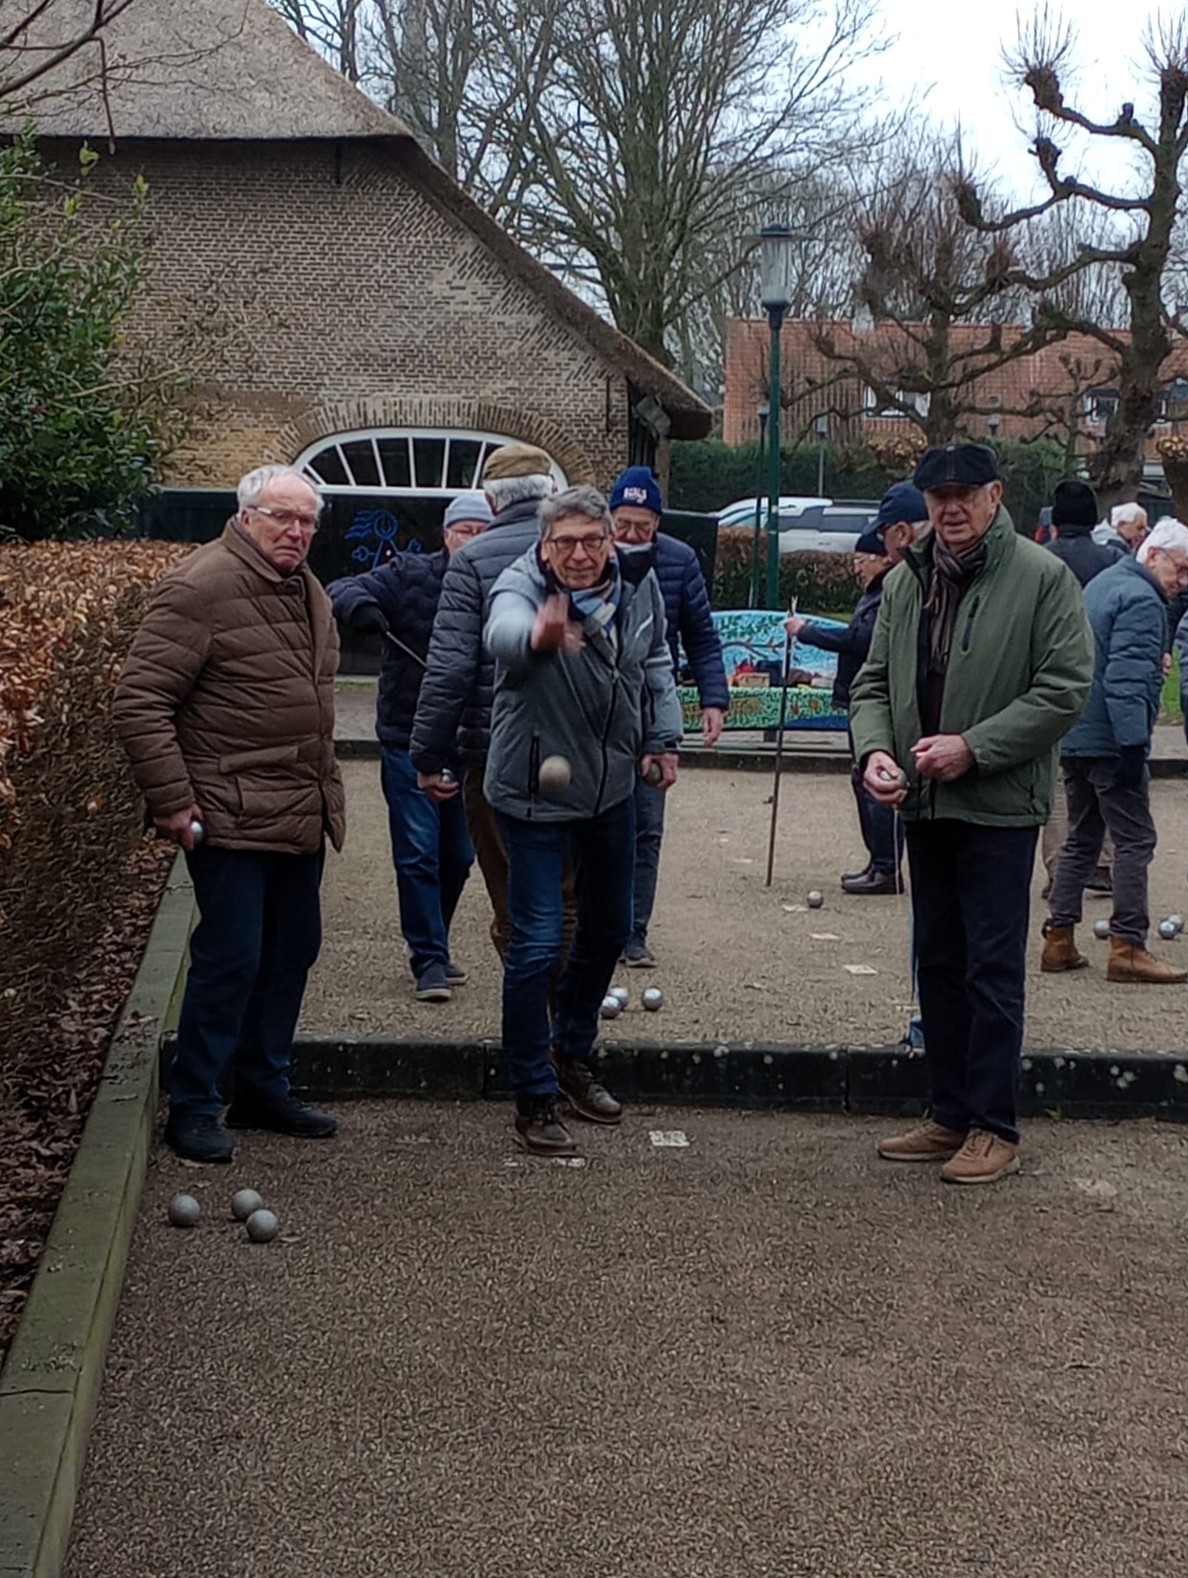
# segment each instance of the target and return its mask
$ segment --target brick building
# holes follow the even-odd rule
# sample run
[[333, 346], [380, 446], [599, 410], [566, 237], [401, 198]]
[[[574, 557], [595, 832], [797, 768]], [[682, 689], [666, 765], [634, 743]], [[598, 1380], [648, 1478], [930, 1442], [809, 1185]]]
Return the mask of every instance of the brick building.
[[[890, 323], [864, 329], [842, 321], [825, 324], [788, 319], [781, 334], [781, 369], [785, 400], [783, 441], [850, 443], [895, 437], [916, 426], [901, 406], [912, 402], [925, 414], [928, 397], [893, 387], [893, 400], [881, 399], [845, 361], [831, 358], [820, 348], [819, 337], [828, 335], [838, 353], [852, 352], [894, 387], [894, 370], [911, 360], [902, 329]], [[1109, 351], [1097, 340], [1075, 335], [970, 380], [967, 403], [976, 408], [965, 424], [971, 437], [1017, 440], [1045, 434], [1062, 444], [1072, 442], [1082, 455], [1100, 436], [1118, 395]], [[770, 332], [766, 320], [734, 319], [727, 322], [723, 437], [731, 445], [756, 439], [759, 431], [758, 407], [768, 399]], [[1161, 419], [1148, 439], [1148, 472], [1155, 477], [1161, 472], [1154, 444], [1174, 428], [1188, 428], [1188, 346], [1179, 345], [1164, 367], [1166, 385]], [[987, 326], [958, 325], [951, 332], [954, 367], [966, 353], [971, 368], [979, 365], [978, 350], [987, 342]], [[1020, 326], [1004, 326], [1000, 335], [1007, 346], [1024, 332]]]
[[[41, 85], [32, 112], [42, 150], [69, 168], [83, 139], [104, 154], [92, 184], [121, 197], [141, 174], [149, 182], [147, 287], [129, 325], [129, 350], [180, 363], [195, 379], [196, 426], [165, 480], [176, 486], [226, 488], [261, 459], [309, 464], [334, 492], [366, 498], [377, 508], [398, 498], [436, 518], [447, 495], [472, 484], [487, 447], [512, 438], [533, 441], [551, 454], [558, 477], [604, 485], [630, 460], [654, 460], [669, 440], [704, 436], [712, 416], [699, 399], [518, 247], [423, 151], [406, 128], [332, 70], [261, 0], [138, 0], [104, 31], [105, 46], [85, 45]], [[56, 0], [47, 25], [64, 36], [71, 12], [93, 13], [95, 0]]]

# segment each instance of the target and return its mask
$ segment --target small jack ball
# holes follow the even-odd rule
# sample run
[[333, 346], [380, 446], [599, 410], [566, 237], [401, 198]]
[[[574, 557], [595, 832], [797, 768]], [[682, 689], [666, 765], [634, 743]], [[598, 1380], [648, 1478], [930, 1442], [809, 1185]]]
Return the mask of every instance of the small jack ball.
[[264, 1206], [264, 1199], [256, 1190], [246, 1188], [238, 1191], [233, 1195], [231, 1203], [231, 1211], [234, 1218], [240, 1221], [246, 1221], [255, 1212]]
[[644, 1009], [653, 1012], [658, 1011], [663, 1005], [663, 994], [660, 988], [654, 987], [648, 987], [642, 992], [641, 999]]
[[1093, 929], [1096, 937], [1102, 940], [1106, 940], [1110, 935], [1109, 921], [1103, 919], [1095, 922]]
[[256, 1209], [246, 1220], [246, 1229], [248, 1237], [255, 1243], [265, 1243], [274, 1239], [279, 1231], [279, 1220], [274, 1213], [266, 1209]]
[[1178, 934], [1178, 930], [1174, 924], [1169, 918], [1160, 923], [1158, 930], [1161, 938], [1166, 941], [1174, 940]]
[[192, 1195], [182, 1193], [173, 1197], [168, 1206], [168, 1218], [173, 1226], [181, 1228], [193, 1228], [200, 1218], [200, 1204]]
[[538, 787], [540, 795], [547, 799], [561, 799], [569, 789], [572, 776], [571, 764], [568, 759], [561, 755], [550, 755], [541, 761], [538, 771]]
[[618, 1017], [622, 1011], [623, 1005], [618, 996], [608, 994], [602, 1001], [600, 1008], [600, 1018], [607, 1020], [612, 1020]]
[[624, 1008], [630, 1000], [630, 990], [626, 986], [620, 985], [612, 986], [608, 995], [617, 999]]
[[810, 909], [818, 909], [823, 907], [824, 899], [822, 893], [816, 890], [811, 890], [807, 896], [807, 904]]

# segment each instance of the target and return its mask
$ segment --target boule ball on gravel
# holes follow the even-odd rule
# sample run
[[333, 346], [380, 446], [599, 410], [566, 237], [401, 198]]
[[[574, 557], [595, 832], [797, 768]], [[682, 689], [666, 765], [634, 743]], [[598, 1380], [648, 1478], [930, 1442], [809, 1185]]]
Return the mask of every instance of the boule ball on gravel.
[[1168, 917], [1169, 922], [1175, 927], [1177, 934], [1183, 933], [1185, 924], [1184, 917], [1177, 913]]
[[622, 1011], [623, 1005], [618, 996], [609, 994], [602, 1001], [600, 1008], [600, 1017], [605, 1020], [612, 1020], [618, 1017]]
[[186, 1193], [180, 1193], [172, 1198], [168, 1207], [168, 1217], [171, 1224], [180, 1228], [193, 1228], [200, 1218], [200, 1205], [196, 1198]]
[[237, 1220], [245, 1223], [253, 1213], [264, 1207], [263, 1197], [254, 1189], [244, 1188], [234, 1194], [231, 1201], [231, 1214]]
[[1158, 930], [1161, 938], [1166, 941], [1174, 940], [1178, 934], [1177, 929], [1173, 921], [1169, 918], [1160, 922]]
[[810, 909], [818, 909], [823, 907], [824, 901], [823, 894], [818, 890], [811, 890], [807, 895], [806, 903]]
[[663, 1005], [664, 999], [662, 990], [657, 987], [648, 987], [643, 990], [641, 997], [642, 1004], [646, 1011], [657, 1012]]
[[266, 1243], [274, 1239], [279, 1231], [279, 1221], [276, 1215], [268, 1209], [261, 1208], [252, 1212], [248, 1217], [245, 1224], [248, 1237], [254, 1243]]
[[1103, 918], [1094, 923], [1093, 931], [1095, 935], [1098, 939], [1105, 940], [1110, 936], [1110, 931], [1109, 922]]
[[541, 761], [538, 771], [538, 790], [543, 798], [557, 800], [563, 798], [569, 788], [572, 776], [571, 764], [567, 758], [561, 755], [550, 755]]
[[624, 985], [616, 985], [611, 987], [608, 995], [617, 998], [622, 1006], [626, 1007], [630, 999], [630, 989]]

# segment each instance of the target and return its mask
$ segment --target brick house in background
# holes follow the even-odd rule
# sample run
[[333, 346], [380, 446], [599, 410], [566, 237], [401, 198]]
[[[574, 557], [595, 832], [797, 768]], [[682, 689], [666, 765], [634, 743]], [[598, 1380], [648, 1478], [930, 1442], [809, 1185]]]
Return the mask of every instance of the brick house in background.
[[[1062, 445], [1072, 442], [1083, 455], [1101, 433], [1118, 397], [1108, 350], [1091, 337], [1075, 335], [978, 377], [970, 384], [970, 403], [979, 408], [965, 423], [970, 437], [1016, 440], [1046, 435]], [[782, 421], [784, 441], [853, 443], [892, 438], [916, 427], [909, 415], [881, 400], [846, 363], [829, 358], [815, 341], [823, 326], [806, 320], [786, 320], [781, 337], [781, 365], [785, 398]], [[768, 398], [770, 332], [766, 320], [731, 319], [726, 328], [723, 438], [731, 445], [756, 440], [759, 432], [758, 406]], [[839, 352], [852, 348], [892, 384], [903, 334], [894, 324], [861, 329], [843, 321], [823, 325]], [[1188, 346], [1180, 344], [1167, 360], [1163, 418], [1148, 438], [1148, 476], [1158, 478], [1162, 473], [1154, 446], [1160, 437], [1182, 426], [1188, 432]], [[958, 325], [952, 330], [952, 349], [985, 344], [986, 326]], [[927, 412], [926, 397], [900, 391], [902, 400], [917, 402], [922, 415]], [[1005, 326], [1002, 332], [1006, 345], [1023, 333], [1021, 326]], [[1020, 415], [1039, 405], [1043, 412]]]
[[[449, 495], [473, 484], [486, 449], [508, 439], [530, 440], [550, 453], [558, 478], [607, 484], [628, 461], [663, 461], [666, 442], [708, 434], [711, 411], [670, 373], [605, 321], [508, 237], [419, 146], [409, 131], [323, 62], [263, 0], [138, 0], [104, 31], [105, 67], [97, 44], [85, 47], [41, 86], [31, 112], [43, 153], [70, 169], [83, 139], [104, 154], [91, 185], [122, 198], [141, 174], [149, 182], [147, 285], [128, 326], [129, 349], [182, 362], [195, 378], [198, 415], [191, 442], [172, 460], [166, 484], [225, 489], [263, 460], [305, 463], [338, 495], [431, 530]], [[45, 25], [64, 37], [71, 6], [84, 16], [95, 0], [57, 0]]]

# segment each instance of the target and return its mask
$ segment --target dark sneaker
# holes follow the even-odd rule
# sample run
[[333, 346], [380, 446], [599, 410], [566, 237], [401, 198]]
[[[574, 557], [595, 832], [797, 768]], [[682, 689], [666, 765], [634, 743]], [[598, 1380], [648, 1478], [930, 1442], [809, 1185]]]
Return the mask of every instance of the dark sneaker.
[[848, 894], [860, 896], [878, 896], [902, 893], [905, 889], [901, 878], [896, 872], [881, 872], [873, 868], [865, 873], [853, 876], [842, 876], [841, 888]]
[[229, 1128], [262, 1130], [300, 1138], [328, 1138], [337, 1131], [337, 1118], [289, 1096], [266, 1100], [249, 1097], [234, 1099], [225, 1116], [225, 1123]]
[[627, 944], [620, 958], [620, 963], [631, 968], [655, 968], [657, 961], [645, 942], [634, 940]]
[[430, 1002], [449, 1002], [452, 996], [451, 985], [447, 972], [447, 967], [438, 961], [427, 966], [417, 978], [416, 985], [416, 996], [418, 1000]]
[[865, 878], [873, 868], [869, 862], [867, 866], [858, 871], [843, 873], [840, 880], [843, 885], [848, 882], [854, 881], [860, 878]]
[[469, 976], [468, 971], [451, 960], [445, 965], [445, 971], [448, 983], [452, 987], [461, 986], [467, 983]]
[[230, 1163], [233, 1158], [233, 1143], [216, 1116], [208, 1113], [190, 1113], [171, 1111], [163, 1135], [164, 1141], [179, 1156], [188, 1160], [205, 1163]]
[[555, 1101], [551, 1096], [518, 1100], [514, 1124], [517, 1143], [530, 1154], [557, 1157], [576, 1156], [578, 1147], [558, 1117]]
[[593, 1122], [612, 1125], [620, 1123], [623, 1111], [622, 1105], [596, 1080], [592, 1067], [583, 1061], [554, 1059], [560, 1089], [576, 1115]]

